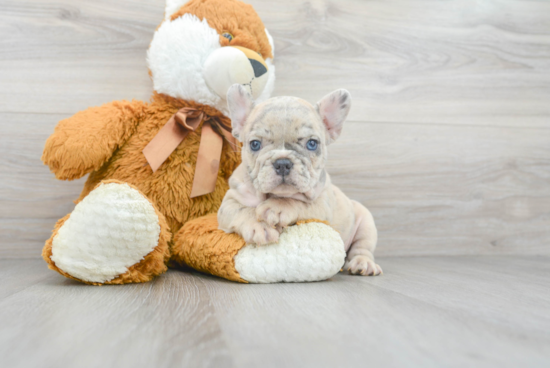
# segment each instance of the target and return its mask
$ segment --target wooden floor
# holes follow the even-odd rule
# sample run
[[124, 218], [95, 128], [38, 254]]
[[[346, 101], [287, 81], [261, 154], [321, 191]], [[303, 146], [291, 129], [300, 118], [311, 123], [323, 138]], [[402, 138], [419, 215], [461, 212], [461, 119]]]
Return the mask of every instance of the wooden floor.
[[92, 287], [74, 282], [46, 269], [40, 260], [0, 261], [0, 367], [9, 367], [280, 367], [548, 367], [550, 363], [550, 257], [522, 256], [455, 256], [451, 257], [397, 257], [380, 259], [386, 275], [374, 278], [340, 275], [326, 282], [299, 284], [242, 285], [202, 275], [173, 270], [151, 283], [136, 285]]
[[377, 253], [386, 275], [374, 279], [339, 275], [327, 282], [309, 284], [241, 285], [194, 273], [172, 271], [148, 284], [117, 287], [91, 287], [75, 283], [47, 269], [39, 254], [56, 221], [71, 211], [84, 181], [59, 182], [40, 161], [43, 145], [58, 121], [88, 107], [120, 99], [149, 99], [153, 90], [145, 62], [147, 46], [163, 16], [164, 0], [0, 0], [0, 263], [0, 367], [283, 367], [550, 367], [550, 1], [506, 0], [337, 0], [250, 0], [275, 39], [276, 95], [295, 95], [313, 102], [335, 88], [348, 88], [354, 101], [341, 138], [331, 148], [328, 169], [337, 185], [372, 211], [380, 233]]

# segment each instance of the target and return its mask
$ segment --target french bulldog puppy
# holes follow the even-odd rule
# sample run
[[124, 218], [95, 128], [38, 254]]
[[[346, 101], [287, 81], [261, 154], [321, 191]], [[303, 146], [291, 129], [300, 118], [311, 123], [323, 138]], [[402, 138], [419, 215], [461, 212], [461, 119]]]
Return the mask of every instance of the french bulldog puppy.
[[218, 212], [219, 228], [229, 233], [236, 233], [242, 236], [246, 242], [260, 245], [277, 242], [281, 231], [300, 220], [317, 219], [326, 221], [341, 234], [347, 254], [344, 270], [357, 275], [379, 275], [383, 271], [375, 262], [373, 254], [377, 241], [377, 232], [372, 215], [363, 205], [346, 197], [339, 188], [333, 185], [325, 168], [327, 157], [327, 146], [337, 139], [350, 108], [351, 101], [349, 92], [343, 89], [337, 90], [324, 97], [314, 106], [303, 100], [295, 97], [275, 97], [255, 106], [252, 97], [243, 86], [236, 84], [228, 89], [227, 100], [232, 126], [232, 133], [242, 144], [242, 162], [229, 179], [229, 188]]

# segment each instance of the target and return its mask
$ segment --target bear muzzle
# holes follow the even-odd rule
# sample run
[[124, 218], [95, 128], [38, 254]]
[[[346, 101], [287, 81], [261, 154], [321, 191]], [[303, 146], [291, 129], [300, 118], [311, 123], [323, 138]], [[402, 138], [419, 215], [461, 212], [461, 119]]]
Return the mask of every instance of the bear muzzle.
[[234, 84], [240, 84], [246, 87], [254, 99], [259, 97], [267, 84], [269, 67], [261, 55], [254, 51], [244, 47], [238, 46], [225, 46], [211, 53], [208, 57], [204, 65], [203, 73], [206, 83], [211, 90], [219, 96], [224, 99], [229, 88]]

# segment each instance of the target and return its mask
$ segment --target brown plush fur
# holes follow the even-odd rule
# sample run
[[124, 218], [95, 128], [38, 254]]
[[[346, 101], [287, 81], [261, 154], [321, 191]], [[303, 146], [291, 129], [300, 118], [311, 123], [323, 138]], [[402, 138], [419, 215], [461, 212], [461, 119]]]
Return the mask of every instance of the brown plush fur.
[[[61, 121], [47, 142], [42, 158], [58, 178], [72, 180], [91, 173], [77, 203], [103, 180], [113, 179], [133, 185], [149, 199], [164, 215], [173, 233], [177, 232], [182, 225], [190, 219], [217, 211], [225, 193], [228, 189], [227, 180], [240, 161], [240, 154], [233, 151], [228, 143], [224, 141], [221, 162], [215, 192], [191, 199], [190, 195], [200, 139], [200, 128], [195, 132], [191, 132], [184, 142], [178, 147], [157, 171], [153, 173], [144, 156], [142, 150], [176, 111], [183, 107], [192, 107], [200, 109], [209, 115], [217, 117], [229, 126], [229, 119], [212, 107], [178, 99], [155, 93], [150, 103], [136, 102], [114, 102], [79, 112], [71, 118]], [[107, 152], [111, 149], [111, 157]]]
[[188, 265], [199, 271], [225, 278], [229, 280], [240, 282], [245, 282], [235, 269], [233, 258], [241, 248], [245, 246], [245, 242], [241, 237], [236, 234], [227, 234], [223, 231], [218, 229], [217, 215], [215, 213], [187, 222], [175, 236], [172, 251], [172, 259], [181, 265]]
[[[159, 219], [159, 224], [161, 229], [158, 246], [138, 263], [130, 267], [127, 272], [112, 280], [108, 281], [102, 284], [117, 284], [146, 282], [163, 273], [167, 270], [166, 264], [170, 256], [169, 243], [172, 235], [164, 217], [162, 213], [153, 205], [156, 213]], [[100, 285], [103, 283], [89, 282], [75, 278], [59, 269], [51, 259], [53, 239], [57, 234], [62, 225], [70, 218], [70, 213], [57, 222], [52, 232], [52, 236], [47, 240], [42, 252], [43, 259], [47, 262], [50, 269], [54, 270], [67, 277], [87, 284]], [[123, 183], [116, 180], [107, 180], [102, 182], [103, 184], [114, 183]], [[134, 189], [138, 190], [135, 186], [129, 185]]]
[[[219, 172], [215, 190], [209, 194], [191, 199], [190, 195], [200, 139], [200, 128], [195, 132], [191, 132], [186, 139], [154, 174], [141, 151], [176, 111], [183, 107], [194, 107], [220, 119], [225, 125], [230, 125], [229, 119], [212, 107], [155, 93], [150, 103], [135, 101], [114, 102], [80, 112], [68, 119], [61, 121], [46, 143], [42, 159], [59, 178], [71, 180], [91, 173], [76, 204], [85, 197], [100, 183], [110, 179], [128, 184], [134, 187], [150, 200], [167, 224], [172, 233], [168, 234], [168, 240], [186, 221], [217, 211], [228, 188], [227, 180], [240, 161], [240, 154], [233, 151], [228, 143], [224, 141]], [[158, 258], [151, 253], [133, 270], [108, 283], [144, 282], [167, 270], [163, 262], [161, 267], [155, 262]], [[51, 241], [68, 216], [58, 222], [52, 236], [48, 241], [44, 250], [50, 267], [67, 276], [55, 267], [49, 258], [51, 254]], [[159, 249], [157, 253], [164, 254], [165, 249]], [[151, 267], [151, 272], [143, 270]]]
[[[265, 32], [265, 26], [251, 5], [243, 3], [237, 0], [192, 0], [187, 3], [177, 12], [170, 16], [172, 20], [188, 13], [196, 15], [200, 19], [206, 19], [211, 28], [216, 29], [220, 35], [220, 40], [221, 46], [240, 46], [248, 48], [261, 54], [264, 59], [273, 57], [272, 50]], [[229, 32], [234, 38], [230, 41], [221, 35], [223, 32]]]

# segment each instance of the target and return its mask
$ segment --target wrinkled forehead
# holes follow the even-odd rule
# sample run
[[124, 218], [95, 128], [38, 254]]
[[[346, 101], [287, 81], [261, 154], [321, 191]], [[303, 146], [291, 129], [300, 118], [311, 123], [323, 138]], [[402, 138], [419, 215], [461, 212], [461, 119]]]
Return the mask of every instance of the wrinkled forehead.
[[319, 115], [314, 107], [306, 101], [295, 97], [274, 97], [256, 106], [251, 113], [247, 121], [246, 127], [247, 135], [251, 135], [259, 137], [272, 138], [272, 139], [305, 136], [322, 133], [322, 124]]

